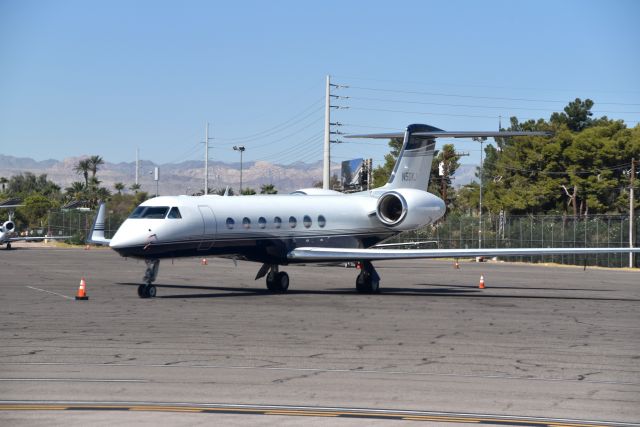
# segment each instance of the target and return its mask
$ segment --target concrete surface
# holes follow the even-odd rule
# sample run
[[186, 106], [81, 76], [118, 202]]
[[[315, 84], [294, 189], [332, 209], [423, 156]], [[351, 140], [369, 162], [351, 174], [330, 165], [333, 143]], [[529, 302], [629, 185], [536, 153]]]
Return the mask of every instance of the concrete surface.
[[[267, 294], [263, 280], [253, 281], [258, 264], [211, 259], [206, 267], [197, 258], [161, 262], [157, 299], [139, 300], [136, 290], [144, 271], [144, 262], [124, 259], [108, 249], [44, 249], [25, 245], [10, 251], [0, 250], [0, 287], [0, 400], [41, 401], [182, 402], [398, 409], [636, 422], [640, 419], [640, 273], [633, 271], [495, 263], [462, 262], [459, 271], [449, 261], [405, 261], [377, 263], [384, 293], [364, 296], [354, 291], [357, 270], [338, 267], [285, 267], [292, 281], [288, 294]], [[220, 417], [220, 422], [259, 425], [276, 422], [274, 417], [200, 414], [67, 414], [51, 411], [47, 420], [81, 425], [87, 420], [139, 424], [181, 419], [194, 424]], [[0, 411], [0, 422], [39, 424], [45, 412]], [[72, 300], [82, 276], [86, 277], [89, 301]], [[476, 289], [480, 274], [484, 275], [487, 289]], [[336, 425], [356, 425], [347, 419]], [[312, 418], [318, 426], [324, 419]]]

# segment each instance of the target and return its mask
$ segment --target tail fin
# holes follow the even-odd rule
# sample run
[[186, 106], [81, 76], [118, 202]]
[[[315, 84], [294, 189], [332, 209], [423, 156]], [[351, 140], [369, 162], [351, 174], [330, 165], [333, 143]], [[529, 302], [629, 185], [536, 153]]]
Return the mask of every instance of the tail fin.
[[91, 228], [87, 239], [86, 243], [101, 245], [108, 245], [112, 239], [105, 239], [105, 226], [106, 206], [104, 202], [101, 202], [99, 205], [98, 211]]
[[417, 132], [437, 132], [443, 130], [427, 125], [417, 124], [407, 126], [404, 136], [403, 144], [396, 163], [387, 183], [383, 188], [387, 189], [410, 188], [426, 191], [428, 187], [435, 145], [435, 138], [431, 136], [426, 136], [416, 135]]
[[409, 188], [426, 190], [428, 186], [434, 153], [435, 139], [444, 137], [451, 138], [470, 138], [484, 140], [489, 137], [541, 136], [545, 137], [552, 136], [551, 132], [537, 131], [445, 131], [425, 124], [410, 124], [402, 134], [398, 132], [361, 135], [348, 135], [347, 138], [367, 138], [382, 139], [403, 138], [403, 145], [388, 183], [382, 188], [387, 189]]
[[421, 124], [410, 124], [403, 133], [399, 132], [378, 134], [356, 135], [346, 136], [349, 138], [369, 138], [382, 139], [403, 138], [403, 144], [396, 163], [387, 183], [381, 188], [388, 189], [410, 188], [426, 191], [428, 187], [433, 157], [435, 150], [435, 141], [438, 136], [445, 131], [429, 125]]

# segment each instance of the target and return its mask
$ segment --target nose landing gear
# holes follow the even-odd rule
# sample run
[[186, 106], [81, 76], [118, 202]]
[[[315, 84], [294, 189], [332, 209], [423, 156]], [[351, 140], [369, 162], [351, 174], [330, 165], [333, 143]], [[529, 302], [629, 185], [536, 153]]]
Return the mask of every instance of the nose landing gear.
[[156, 259], [145, 259], [146, 269], [143, 280], [146, 283], [141, 285], [138, 288], [138, 294], [140, 298], [154, 298], [157, 292], [156, 287], [152, 284], [156, 279], [158, 273], [160, 260]]

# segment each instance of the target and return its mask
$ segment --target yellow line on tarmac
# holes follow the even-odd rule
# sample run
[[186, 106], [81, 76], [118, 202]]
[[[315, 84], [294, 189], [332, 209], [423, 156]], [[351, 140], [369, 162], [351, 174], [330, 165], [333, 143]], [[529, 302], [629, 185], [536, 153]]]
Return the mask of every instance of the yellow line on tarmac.
[[473, 423], [478, 423], [482, 421], [478, 420], [469, 418], [461, 418], [447, 417], [425, 416], [407, 416], [402, 418], [402, 420], [426, 421], [452, 422]]
[[203, 408], [178, 407], [156, 407], [151, 406], [147, 407], [131, 407], [127, 409], [130, 411], [143, 411], [164, 412], [193, 412], [197, 413], [203, 411]]
[[309, 416], [330, 417], [336, 417], [341, 414], [322, 412], [315, 412], [299, 411], [277, 410], [272, 411], [265, 411], [264, 414], [267, 415], [278, 415], [301, 416]]
[[14, 403], [0, 403], [0, 411], [24, 411], [85, 410], [89, 411], [94, 410], [146, 411], [167, 412], [202, 413], [252, 414], [321, 417], [376, 418], [380, 419], [437, 422], [477, 423], [496, 423], [506, 425], [511, 424], [515, 425], [524, 424], [543, 427], [608, 427], [597, 423], [581, 422], [557, 422], [506, 416], [498, 418], [494, 417], [465, 416], [461, 414], [441, 415], [412, 415], [402, 411], [395, 412], [391, 411], [377, 412], [367, 411], [329, 410], [323, 411], [312, 408], [294, 408], [290, 409], [273, 407], [244, 407], [223, 406], [155, 405], [97, 404], [93, 405], [89, 403], [74, 404]]

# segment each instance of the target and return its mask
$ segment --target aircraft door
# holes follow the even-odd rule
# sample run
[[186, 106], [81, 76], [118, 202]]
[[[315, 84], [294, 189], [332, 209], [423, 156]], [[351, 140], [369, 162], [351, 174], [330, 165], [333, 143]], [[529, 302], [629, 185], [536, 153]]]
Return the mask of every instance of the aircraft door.
[[209, 206], [203, 205], [199, 205], [198, 208], [202, 217], [203, 222], [203, 226], [202, 239], [198, 248], [198, 250], [206, 250], [210, 249], [213, 245], [215, 240], [216, 230], [216, 219], [214, 214], [212, 210]]

